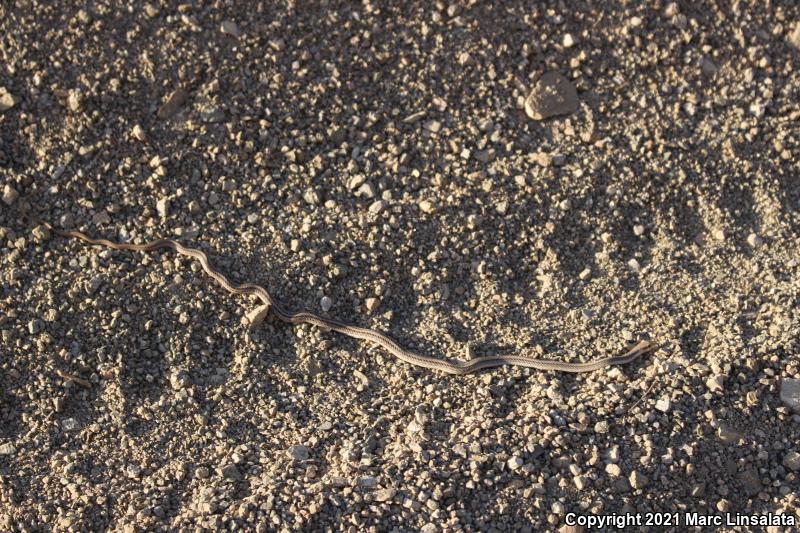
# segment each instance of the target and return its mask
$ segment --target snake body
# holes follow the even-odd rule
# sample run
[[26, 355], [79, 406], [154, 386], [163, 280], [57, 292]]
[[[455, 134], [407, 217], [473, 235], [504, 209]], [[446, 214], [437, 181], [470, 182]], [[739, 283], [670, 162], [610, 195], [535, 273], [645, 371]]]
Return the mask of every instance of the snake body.
[[167, 248], [197, 260], [205, 272], [223, 288], [232, 294], [246, 296], [256, 296], [269, 307], [269, 311], [281, 321], [292, 324], [308, 324], [374, 343], [404, 362], [421, 367], [454, 375], [462, 375], [504, 365], [513, 365], [548, 371], [558, 371], [572, 373], [590, 372], [610, 366], [626, 364], [657, 348], [655, 344], [646, 340], [638, 343], [625, 353], [619, 356], [604, 358], [582, 363], [574, 363], [539, 359], [513, 355], [484, 356], [465, 361], [444, 360], [421, 355], [404, 349], [388, 336], [375, 330], [349, 324], [333, 319], [323, 317], [308, 311], [293, 312], [287, 309], [262, 286], [248, 283], [235, 285], [211, 265], [206, 254], [198, 249], [185, 246], [175, 240], [164, 238], [141, 244], [118, 243], [102, 238], [93, 238], [79, 231], [59, 229], [44, 221], [36, 221], [52, 232], [64, 237], [77, 239], [92, 245], [97, 245], [116, 250], [147, 252]]

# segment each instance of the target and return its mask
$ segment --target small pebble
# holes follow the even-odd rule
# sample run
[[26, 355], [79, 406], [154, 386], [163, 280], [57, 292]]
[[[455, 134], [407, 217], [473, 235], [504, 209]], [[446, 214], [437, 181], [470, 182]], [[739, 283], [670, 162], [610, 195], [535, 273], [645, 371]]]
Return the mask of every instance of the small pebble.
[[724, 423], [720, 423], [719, 427], [717, 429], [718, 436], [721, 441], [726, 444], [735, 444], [742, 440], [743, 435], [728, 424]]
[[367, 476], [365, 477], [359, 478], [357, 482], [358, 486], [363, 488], [370, 489], [377, 487], [378, 483], [376, 478], [371, 476]]
[[159, 215], [163, 218], [167, 218], [169, 214], [170, 203], [168, 198], [160, 198], [156, 204], [156, 209]]
[[13, 186], [9, 184], [6, 184], [3, 189], [2, 199], [5, 204], [10, 206], [15, 203], [19, 196], [19, 194]]
[[142, 127], [138, 124], [135, 124], [132, 130], [132, 136], [137, 140], [143, 143], [146, 139], [146, 135]]
[[320, 301], [320, 304], [322, 311], [327, 313], [331, 308], [332, 306], [332, 302], [331, 298], [327, 296], [323, 296]]
[[234, 21], [226, 20], [221, 23], [220, 27], [220, 31], [223, 33], [231, 36], [237, 38], [241, 37], [242, 33], [238, 25]]
[[0, 86], [0, 112], [4, 112], [12, 108], [17, 104], [17, 100], [4, 86]]
[[80, 423], [74, 418], [66, 418], [61, 421], [61, 424], [64, 431], [68, 432], [72, 432], [77, 431], [80, 427]]
[[0, 455], [11, 455], [15, 453], [16, 451], [14, 444], [10, 443], [7, 442], [0, 445]]
[[82, 105], [82, 101], [81, 94], [77, 91], [70, 91], [67, 99], [67, 103], [68, 107], [72, 112], [76, 112], [80, 111]]
[[658, 410], [665, 413], [670, 411], [671, 406], [671, 402], [669, 398], [661, 398], [656, 402], [655, 407]]
[[724, 390], [724, 386], [725, 378], [723, 375], [715, 375], [710, 377], [706, 381], [706, 386], [710, 391], [715, 392]]
[[369, 313], [373, 313], [377, 307], [378, 305], [378, 299], [374, 298], [367, 298], [365, 301], [365, 307], [367, 312]]
[[266, 318], [269, 312], [270, 306], [267, 304], [263, 304], [248, 312], [243, 319], [244, 325], [247, 325], [250, 330], [252, 330], [260, 326]]
[[649, 481], [647, 477], [635, 470], [630, 474], [628, 481], [633, 489], [638, 489], [643, 488], [648, 485]]
[[760, 247], [763, 243], [763, 239], [761, 237], [754, 233], [750, 233], [747, 238], [747, 242], [752, 248], [756, 248]]
[[369, 212], [373, 214], [378, 214], [382, 212], [385, 208], [386, 204], [383, 200], [377, 200], [376, 202], [372, 203], [369, 207]]
[[518, 456], [512, 456], [508, 461], [508, 467], [513, 471], [523, 466], [524, 462], [523, 459]]
[[786, 467], [793, 471], [797, 471], [800, 470], [800, 453], [793, 450], [791, 450], [785, 454], [783, 458], [782, 464]]

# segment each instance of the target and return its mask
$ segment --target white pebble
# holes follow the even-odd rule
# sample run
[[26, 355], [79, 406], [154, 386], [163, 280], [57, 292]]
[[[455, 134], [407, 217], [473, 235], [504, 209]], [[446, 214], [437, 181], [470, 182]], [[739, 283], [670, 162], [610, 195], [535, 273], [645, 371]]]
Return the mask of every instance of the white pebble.
[[637, 471], [633, 471], [630, 475], [629, 480], [631, 486], [635, 489], [643, 488], [645, 486], [650, 482], [647, 477]]
[[520, 457], [515, 455], [510, 458], [507, 463], [509, 468], [513, 471], [516, 470], [522, 466], [523, 466], [524, 462]]
[[270, 308], [269, 304], [265, 304], [255, 308], [247, 313], [244, 318], [245, 325], [247, 325], [249, 329], [255, 328], [262, 324], [268, 313]]
[[166, 218], [168, 216], [170, 203], [168, 198], [162, 198], [157, 201], [156, 205], [156, 209], [158, 213], [162, 218]]
[[724, 379], [725, 379], [723, 375], [715, 375], [706, 380], [706, 385], [709, 390], [713, 392], [718, 391], [722, 391], [724, 387]]
[[14, 203], [19, 196], [19, 194], [11, 184], [7, 184], [4, 186], [2, 199], [5, 204], [10, 206]]
[[656, 403], [655, 408], [660, 411], [665, 413], [669, 411], [671, 407], [671, 402], [669, 398], [660, 398]]
[[761, 237], [754, 233], [750, 233], [747, 238], [747, 242], [751, 247], [756, 248], [760, 247], [763, 243], [763, 239]]
[[324, 295], [321, 299], [320, 303], [321, 309], [322, 307], [323, 312], [327, 312], [331, 309], [332, 305], [332, 301], [330, 297]]

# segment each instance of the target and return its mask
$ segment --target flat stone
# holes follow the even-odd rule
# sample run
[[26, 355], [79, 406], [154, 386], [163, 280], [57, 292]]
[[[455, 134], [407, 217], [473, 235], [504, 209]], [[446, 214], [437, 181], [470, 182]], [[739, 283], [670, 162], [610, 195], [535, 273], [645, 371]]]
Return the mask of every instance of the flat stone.
[[372, 476], [364, 476], [366, 477], [359, 478], [357, 482], [358, 486], [364, 488], [371, 489], [376, 487], [378, 483], [376, 478]]
[[185, 103], [188, 98], [188, 92], [181, 88], [179, 88], [170, 94], [166, 101], [162, 104], [157, 113], [157, 117], [160, 119], [165, 119], [171, 116]]
[[219, 468], [219, 474], [228, 479], [237, 480], [241, 479], [242, 475], [238, 468], [235, 464], [229, 464]]
[[303, 461], [308, 460], [310, 455], [310, 451], [308, 447], [303, 445], [298, 444], [292, 446], [287, 450], [291, 458], [296, 461]]
[[93, 225], [108, 224], [111, 222], [111, 218], [106, 211], [99, 211], [92, 218]]
[[396, 494], [396, 489], [392, 488], [379, 489], [375, 494], [374, 499], [379, 502], [385, 502], [393, 500]]
[[370, 205], [369, 208], [369, 212], [373, 214], [378, 214], [382, 212], [385, 208], [386, 204], [383, 200], [378, 200]]
[[226, 20], [221, 23], [220, 30], [223, 33], [234, 37], [238, 39], [242, 34], [241, 30], [235, 22], [228, 20]]
[[728, 444], [735, 444], [739, 442], [743, 437], [741, 433], [731, 426], [724, 423], [720, 423], [718, 430], [718, 436], [723, 443]]
[[257, 327], [261, 325], [264, 321], [269, 312], [270, 305], [264, 304], [259, 306], [247, 313], [243, 319], [243, 321], [248, 327], [248, 329], [252, 330]]
[[61, 421], [61, 425], [64, 431], [70, 432], [79, 430], [81, 426], [79, 422], [74, 418], [66, 418]]
[[328, 312], [331, 308], [333, 303], [331, 298], [327, 296], [324, 296], [321, 298], [320, 305], [323, 312]]
[[125, 472], [128, 477], [134, 479], [138, 478], [141, 474], [141, 467], [135, 464], [128, 464], [125, 469]]
[[800, 380], [791, 378], [784, 378], [781, 380], [780, 393], [780, 397], [781, 401], [796, 412], [800, 412]]
[[222, 122], [226, 119], [226, 115], [224, 111], [220, 108], [212, 105], [208, 105], [201, 108], [200, 112], [200, 116], [204, 122], [211, 123], [217, 123]]
[[525, 111], [528, 117], [534, 120], [544, 120], [556, 116], [573, 114], [578, 108], [579, 102], [575, 86], [558, 72], [551, 71], [542, 75], [524, 102]]
[[752, 467], [739, 473], [738, 477], [743, 489], [748, 496], [753, 496], [759, 493], [763, 487], [759, 476], [756, 470]]

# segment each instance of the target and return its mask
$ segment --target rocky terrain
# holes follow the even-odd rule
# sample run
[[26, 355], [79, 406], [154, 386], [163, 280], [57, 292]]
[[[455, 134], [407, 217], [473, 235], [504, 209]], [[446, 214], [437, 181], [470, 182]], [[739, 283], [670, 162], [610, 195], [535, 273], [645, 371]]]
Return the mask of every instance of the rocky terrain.
[[[0, 5], [0, 530], [5, 531], [473, 531], [583, 531], [567, 518], [640, 512], [800, 517], [800, 4], [792, 1], [742, 2], [330, 2], [54, 2], [21, 0]], [[94, 247], [49, 231], [38, 220], [118, 241], [141, 243], [164, 236], [201, 249], [235, 282], [260, 283], [285, 305], [387, 332], [405, 347], [442, 359], [508, 353], [577, 363], [620, 353], [644, 338], [660, 344], [660, 349], [627, 365], [578, 375], [504, 367], [458, 378], [409, 365], [364, 342], [305, 325], [291, 326], [269, 317], [256, 329], [246, 323], [258, 302], [222, 291], [193, 260], [168, 250], [139, 254]], [[790, 531], [790, 526], [721, 526], [720, 530]]]

